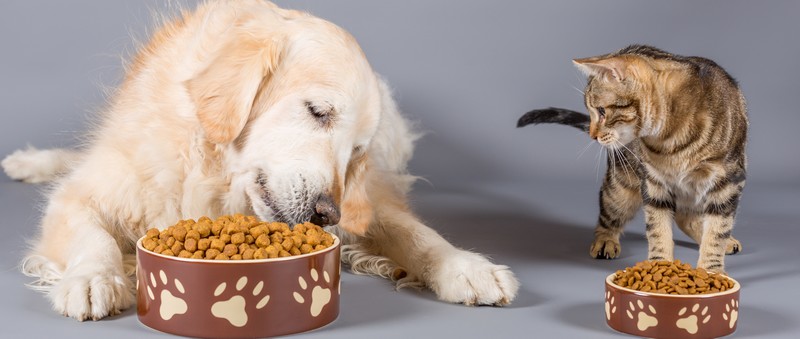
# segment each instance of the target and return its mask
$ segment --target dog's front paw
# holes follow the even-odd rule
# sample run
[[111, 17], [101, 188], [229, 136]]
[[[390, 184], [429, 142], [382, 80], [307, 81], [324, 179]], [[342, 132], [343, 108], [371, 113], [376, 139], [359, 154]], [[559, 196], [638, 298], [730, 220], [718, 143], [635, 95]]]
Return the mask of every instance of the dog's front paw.
[[429, 282], [431, 287], [440, 299], [444, 301], [469, 305], [493, 305], [500, 306], [509, 304], [515, 297], [519, 287], [519, 283], [508, 267], [503, 265], [495, 265], [481, 255], [463, 250], [459, 250], [442, 257], [439, 261], [433, 264]]
[[88, 319], [97, 320], [107, 316], [112, 316], [131, 306], [134, 302], [134, 295], [131, 279], [123, 274], [116, 274], [109, 272], [96, 272], [98, 273], [66, 276], [53, 287], [49, 294], [54, 309], [64, 315], [83, 321]]

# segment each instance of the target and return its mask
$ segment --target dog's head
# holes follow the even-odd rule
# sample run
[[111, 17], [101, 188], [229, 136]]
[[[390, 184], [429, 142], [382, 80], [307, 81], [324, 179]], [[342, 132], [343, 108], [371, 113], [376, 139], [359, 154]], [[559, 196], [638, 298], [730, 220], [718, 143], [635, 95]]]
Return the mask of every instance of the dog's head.
[[225, 31], [219, 42], [220, 46], [206, 68], [187, 82], [187, 89], [196, 105], [198, 123], [206, 139], [224, 149], [232, 188], [244, 191], [254, 212], [262, 219], [283, 221], [291, 224], [309, 221], [322, 225], [339, 224], [349, 232], [364, 233], [371, 220], [372, 212], [365, 187], [365, 173], [370, 165], [369, 147], [380, 122], [384, 87], [369, 65], [362, 51], [352, 36], [333, 24], [303, 13], [270, 7], [238, 14], [235, 24]]

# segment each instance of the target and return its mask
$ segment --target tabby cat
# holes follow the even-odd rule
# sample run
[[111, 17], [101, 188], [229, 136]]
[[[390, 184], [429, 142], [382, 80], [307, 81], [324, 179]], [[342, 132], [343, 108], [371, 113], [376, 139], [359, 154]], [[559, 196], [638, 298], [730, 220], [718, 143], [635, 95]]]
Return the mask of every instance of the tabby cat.
[[619, 238], [625, 224], [631, 220], [643, 204], [650, 260], [673, 260], [672, 224], [674, 219], [679, 228], [699, 244], [699, 259], [696, 265], [711, 271], [724, 273], [724, 255], [741, 251], [741, 243], [731, 236], [736, 210], [745, 183], [746, 161], [745, 149], [748, 124], [745, 101], [736, 81], [713, 61], [699, 57], [686, 57], [672, 54], [650, 46], [633, 45], [611, 54], [574, 60], [575, 65], [589, 77], [584, 99], [591, 116], [572, 111], [555, 108], [531, 111], [519, 118], [518, 127], [539, 123], [559, 123], [582, 129], [608, 150], [608, 168], [600, 192], [600, 212], [590, 253], [592, 257], [612, 259], [620, 254]]

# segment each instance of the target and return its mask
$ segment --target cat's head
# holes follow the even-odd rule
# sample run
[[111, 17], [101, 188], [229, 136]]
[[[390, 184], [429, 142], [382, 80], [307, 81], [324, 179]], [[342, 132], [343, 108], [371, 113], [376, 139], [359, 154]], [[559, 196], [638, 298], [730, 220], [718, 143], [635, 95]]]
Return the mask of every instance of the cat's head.
[[639, 137], [645, 136], [653, 132], [653, 122], [648, 112], [653, 103], [655, 94], [653, 81], [656, 74], [649, 60], [637, 55], [623, 54], [625, 55], [611, 54], [600, 56], [573, 60], [576, 66], [589, 77], [588, 85], [585, 90], [585, 104], [591, 116], [590, 131], [590, 136], [604, 146], [610, 148], [615, 149], [627, 144]]

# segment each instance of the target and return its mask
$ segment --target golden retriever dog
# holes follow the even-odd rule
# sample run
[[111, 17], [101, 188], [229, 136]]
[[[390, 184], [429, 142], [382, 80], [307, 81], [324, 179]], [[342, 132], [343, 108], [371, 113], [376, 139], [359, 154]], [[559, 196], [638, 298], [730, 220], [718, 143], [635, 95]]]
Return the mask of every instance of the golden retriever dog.
[[336, 25], [302, 12], [282, 9], [270, 3], [254, 0], [208, 2], [162, 26], [129, 62], [124, 79], [80, 150], [20, 150], [6, 157], [1, 164], [10, 177], [27, 182], [52, 181], [39, 235], [22, 263], [23, 272], [37, 279], [29, 285], [46, 293], [55, 311], [79, 320], [98, 319], [118, 313], [135, 303], [130, 268], [135, 241], [150, 227], [164, 228], [182, 219], [241, 213], [292, 224], [309, 221], [327, 226], [343, 238], [343, 260], [353, 271], [390, 278], [399, 286], [416, 285], [431, 288], [442, 301], [467, 304], [505, 305], [514, 299], [519, 283], [507, 266], [494, 264], [481, 255], [455, 247], [422, 222], [409, 209], [406, 196], [414, 179], [405, 169], [416, 137], [397, 107], [385, 82], [373, 71], [354, 38]]

